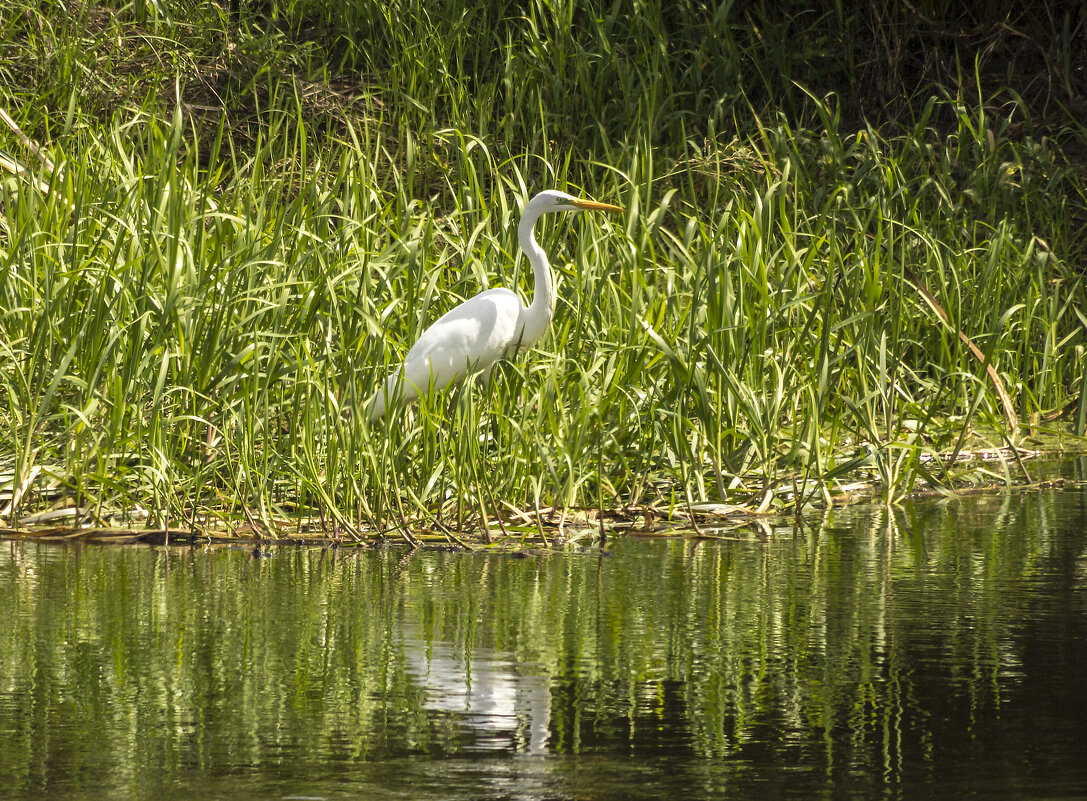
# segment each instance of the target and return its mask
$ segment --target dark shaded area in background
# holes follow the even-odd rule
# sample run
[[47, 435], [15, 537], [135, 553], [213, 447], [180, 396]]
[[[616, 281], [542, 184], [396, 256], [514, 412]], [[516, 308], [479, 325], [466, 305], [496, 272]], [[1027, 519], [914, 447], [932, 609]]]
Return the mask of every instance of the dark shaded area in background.
[[[639, 4], [636, 14], [603, 2], [579, 3], [570, 16], [570, 34], [584, 43], [602, 18], [616, 22], [609, 30], [619, 59], [633, 55], [624, 46], [637, 40], [636, 31], [647, 17], [660, 22], [672, 74], [689, 76], [689, 111], [736, 93], [738, 87], [756, 110], [780, 109], [800, 123], [810, 114], [809, 92], [817, 97], [836, 94], [845, 122], [909, 123], [932, 94], [941, 92], [971, 100], [1019, 96], [1035, 122], [1058, 127], [1068, 123], [1087, 125], [1087, 5], [1077, 0], [998, 0], [972, 4], [932, 0], [849, 3], [694, 2], [684, 2]], [[364, 3], [300, 2], [284, 12], [274, 0], [230, 0], [235, 19], [260, 19], [282, 27], [296, 37], [322, 39], [343, 67], [375, 68], [388, 41]], [[517, 22], [535, 13], [531, 4], [492, 1], [479, 11], [498, 39], [517, 45]], [[464, 18], [449, 11], [461, 3], [435, 4], [432, 22]], [[472, 63], [477, 70], [498, 70], [504, 54], [496, 47], [493, 64]], [[393, 1], [393, 9], [410, 4]]]

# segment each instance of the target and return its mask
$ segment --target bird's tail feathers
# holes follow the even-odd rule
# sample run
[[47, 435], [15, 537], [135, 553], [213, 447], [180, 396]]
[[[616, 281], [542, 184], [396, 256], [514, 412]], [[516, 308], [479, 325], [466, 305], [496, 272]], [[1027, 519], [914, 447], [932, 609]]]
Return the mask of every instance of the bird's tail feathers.
[[385, 378], [383, 387], [375, 392], [368, 404], [368, 417], [371, 422], [375, 422], [383, 417], [390, 405], [401, 403], [411, 398], [404, 385], [402, 370], [396, 370]]

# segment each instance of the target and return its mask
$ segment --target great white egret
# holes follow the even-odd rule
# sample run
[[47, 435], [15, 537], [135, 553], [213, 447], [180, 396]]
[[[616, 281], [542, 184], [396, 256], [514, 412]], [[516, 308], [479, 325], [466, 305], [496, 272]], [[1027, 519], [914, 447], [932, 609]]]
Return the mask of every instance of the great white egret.
[[534, 225], [542, 215], [554, 212], [588, 210], [624, 212], [619, 206], [578, 198], [557, 190], [545, 190], [527, 202], [518, 227], [518, 240], [533, 269], [535, 292], [531, 305], [525, 306], [515, 292], [505, 288], [489, 289], [467, 300], [445, 314], [425, 330], [408, 352], [402, 365], [391, 373], [370, 401], [370, 421], [382, 418], [391, 402], [409, 403], [432, 389], [440, 389], [472, 372], [487, 371], [500, 359], [513, 355], [518, 349], [530, 347], [542, 338], [552, 319], [554, 307], [554, 286], [547, 255], [534, 238]]

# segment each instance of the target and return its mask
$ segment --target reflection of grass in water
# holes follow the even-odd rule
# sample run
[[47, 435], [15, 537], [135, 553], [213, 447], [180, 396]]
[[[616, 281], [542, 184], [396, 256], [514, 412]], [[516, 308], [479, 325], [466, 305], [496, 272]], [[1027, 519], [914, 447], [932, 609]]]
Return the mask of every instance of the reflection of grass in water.
[[[24, 79], [48, 57], [51, 71], [38, 96], [5, 95], [26, 130], [46, 139], [62, 168], [47, 194], [6, 178], [0, 284], [5, 476], [24, 511], [66, 494], [101, 516], [144, 507], [154, 524], [205, 526], [205, 516], [277, 531], [299, 513], [341, 530], [387, 528], [406, 520], [430, 528], [474, 526], [484, 517], [520, 520], [509, 510], [655, 506], [667, 512], [704, 500], [761, 501], [765, 492], [803, 482], [816, 497], [859, 475], [895, 499], [924, 482], [946, 487], [979, 472], [932, 462], [931, 455], [1014, 441], [992, 382], [958, 335], [963, 332], [1003, 379], [1021, 419], [1045, 434], [1054, 410], [1082, 420], [1083, 285], [1074, 266], [1082, 254], [1073, 223], [1082, 208], [1082, 183], [1051, 140], [1020, 135], [1021, 107], [1010, 101], [999, 114], [969, 108], [960, 97], [919, 105], [913, 121], [894, 136], [843, 124], [833, 103], [804, 100], [811, 126], [789, 125], [770, 108], [732, 98], [725, 111], [683, 89], [692, 76], [668, 68], [653, 27], [632, 30], [621, 51], [588, 52], [548, 10], [534, 10], [499, 64], [485, 5], [459, 25], [410, 14], [371, 20], [379, 52], [340, 55], [371, 67], [363, 80], [332, 77], [319, 45], [247, 23], [227, 33], [208, 6], [186, 18], [137, 20], [84, 6], [85, 25], [55, 20], [53, 48], [31, 49], [26, 20], [50, 21], [34, 8], [6, 20]], [[488, 390], [450, 392], [372, 430], [356, 411], [422, 328], [459, 300], [493, 284], [529, 288], [512, 232], [519, 205], [533, 189], [570, 183], [631, 208], [629, 218], [544, 225], [541, 238], [560, 270], [556, 324], [539, 348], [499, 370]], [[949, 321], [918, 290], [929, 290]], [[604, 48], [607, 30], [589, 36]]]
[[[548, 720], [547, 748], [556, 753], [735, 756], [738, 764], [708, 760], [726, 773], [758, 759], [816, 769], [874, 770], [876, 776], [935, 770], [952, 756], [923, 744], [969, 737], [981, 744], [1014, 722], [998, 711], [1020, 684], [1040, 679], [1022, 660], [1032, 625], [1047, 607], [1046, 585], [1077, 557], [1047, 520], [1067, 519], [1056, 492], [966, 499], [952, 506], [917, 503], [899, 515], [833, 512], [820, 525], [764, 543], [622, 542], [612, 557], [515, 559], [500, 555], [361, 553], [336, 559], [325, 549], [279, 549], [270, 559], [252, 560], [242, 551], [8, 548], [0, 561], [0, 642], [6, 643], [4, 715], [11, 723], [0, 732], [0, 765], [28, 791], [53, 769], [50, 754], [96, 755], [83, 769], [87, 780], [152, 782], [212, 769], [290, 767], [300, 775], [318, 764], [351, 774], [370, 761], [458, 753], [474, 745], [454, 705], [440, 703], [499, 680], [518, 687], [550, 687], [549, 700], [519, 698]], [[532, 721], [524, 718], [492, 723], [499, 732], [524, 731]]]

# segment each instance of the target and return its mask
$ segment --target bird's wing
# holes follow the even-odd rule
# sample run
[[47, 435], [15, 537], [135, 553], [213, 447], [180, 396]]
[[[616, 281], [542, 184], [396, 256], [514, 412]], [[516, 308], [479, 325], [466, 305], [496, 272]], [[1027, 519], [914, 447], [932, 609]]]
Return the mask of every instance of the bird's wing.
[[481, 293], [451, 310], [426, 329], [405, 357], [404, 375], [408, 383], [422, 391], [430, 387], [440, 388], [472, 371], [483, 370], [489, 367], [515, 345], [519, 321], [524, 307], [517, 295], [509, 290], [498, 288]]

